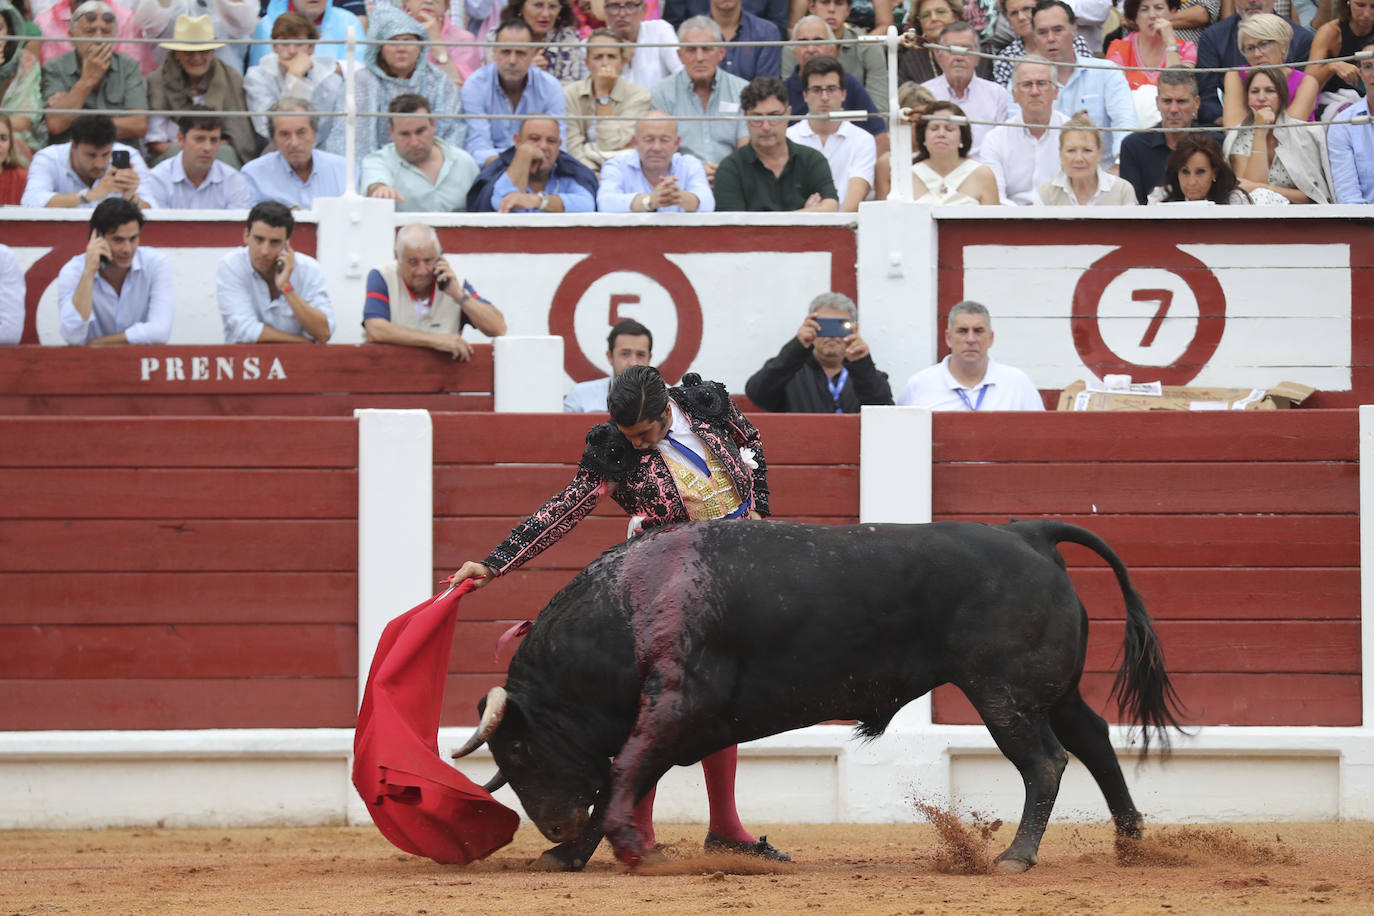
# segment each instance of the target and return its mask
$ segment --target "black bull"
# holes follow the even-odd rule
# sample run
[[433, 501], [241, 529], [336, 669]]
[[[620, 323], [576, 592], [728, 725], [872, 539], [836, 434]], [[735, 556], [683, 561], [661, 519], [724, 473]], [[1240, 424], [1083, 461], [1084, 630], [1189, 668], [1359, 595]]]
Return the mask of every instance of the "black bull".
[[633, 806], [674, 765], [687, 765], [731, 745], [828, 720], [856, 719], [860, 736], [878, 737], [903, 705], [944, 683], [956, 684], [972, 701], [1001, 751], [1018, 768], [1027, 789], [1016, 838], [998, 858], [1002, 868], [1019, 871], [1034, 865], [1069, 752], [1081, 759], [1104, 793], [1120, 839], [1139, 838], [1141, 825], [1103, 721], [1078, 692], [1088, 640], [1088, 619], [1055, 544], [1072, 541], [1096, 552], [1113, 568], [1126, 600], [1125, 651], [1114, 689], [1123, 720], [1143, 726], [1143, 750], [1154, 729], [1165, 743], [1178, 706], [1151, 621], [1118, 556], [1092, 531], [1046, 519], [992, 526], [975, 523], [833, 526], [731, 521], [691, 524], [650, 533], [608, 550], [551, 600], [510, 662], [505, 689], [494, 688], [483, 706], [483, 723], [457, 757], [487, 741], [497, 764], [542, 834], [559, 844], [543, 859], [546, 866], [580, 868], [605, 834], [622, 860], [636, 865], [647, 850], [631, 818]]

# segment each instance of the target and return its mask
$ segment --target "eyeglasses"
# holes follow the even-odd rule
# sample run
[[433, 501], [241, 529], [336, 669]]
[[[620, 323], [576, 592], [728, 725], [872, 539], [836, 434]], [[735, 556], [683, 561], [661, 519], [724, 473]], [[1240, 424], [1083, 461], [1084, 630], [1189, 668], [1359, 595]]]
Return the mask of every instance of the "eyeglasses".
[[1016, 84], [1017, 88], [1027, 91], [1033, 90], [1048, 91], [1053, 84], [1051, 80], [1023, 80]]
[[823, 97], [828, 96], [837, 96], [843, 94], [843, 86], [811, 86], [804, 90], [804, 94]]
[[937, 7], [921, 12], [917, 17], [919, 21], [928, 21], [937, 17], [944, 17], [952, 15], [952, 10], [947, 7]]
[[1244, 45], [1240, 46], [1240, 50], [1243, 55], [1251, 55], [1262, 51], [1276, 44], [1275, 40], [1262, 40], [1252, 44]]
[[117, 21], [114, 14], [110, 12], [100, 12], [92, 11], [83, 15], [80, 21], [88, 23], [93, 23], [99, 21], [109, 24], [113, 24]]
[[608, 15], [627, 15], [645, 6], [642, 2], [635, 2], [633, 3], [625, 3], [605, 4], [604, 9]]

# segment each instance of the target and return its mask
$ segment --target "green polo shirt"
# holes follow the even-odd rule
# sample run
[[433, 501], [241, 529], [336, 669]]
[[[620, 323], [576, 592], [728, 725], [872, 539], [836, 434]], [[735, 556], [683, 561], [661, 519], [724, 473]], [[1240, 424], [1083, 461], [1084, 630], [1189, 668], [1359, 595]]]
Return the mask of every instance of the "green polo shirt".
[[716, 211], [765, 211], [788, 212], [801, 209], [813, 193], [819, 193], [822, 198], [838, 199], [829, 165], [822, 153], [787, 139], [788, 159], [780, 176], [776, 176], [758, 157], [751, 144], [741, 147], [720, 162], [715, 180]]
[[[97, 86], [88, 96], [82, 107], [89, 109], [114, 109], [130, 111], [146, 110], [148, 106], [147, 88], [136, 60], [126, 55], [117, 52], [112, 54], [109, 68]], [[72, 90], [80, 77], [82, 68], [75, 51], [70, 51], [56, 57], [43, 64], [41, 76], [41, 95], [45, 105], [54, 95]], [[49, 144], [65, 142], [70, 137], [66, 133], [49, 137]]]

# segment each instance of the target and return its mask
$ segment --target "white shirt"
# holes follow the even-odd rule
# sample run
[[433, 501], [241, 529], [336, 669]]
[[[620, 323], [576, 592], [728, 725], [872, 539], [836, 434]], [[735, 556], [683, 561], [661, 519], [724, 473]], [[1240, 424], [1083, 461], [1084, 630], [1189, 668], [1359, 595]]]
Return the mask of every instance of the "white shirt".
[[[675, 47], [662, 47], [644, 48], [636, 47], [632, 58], [622, 77], [650, 91], [658, 81], [684, 68]], [[636, 42], [653, 43], [677, 43], [677, 37], [672, 25], [661, 19], [642, 21], [636, 38]]]
[[154, 194], [161, 207], [179, 209], [251, 209], [255, 202], [253, 191], [246, 179], [236, 170], [220, 160], [214, 160], [199, 187], [193, 185], [185, 173], [182, 154], [178, 154], [155, 166], [148, 174], [147, 186]]
[[[1129, 182], [1099, 168], [1097, 176], [1097, 188], [1091, 199], [1085, 204], [1080, 202], [1067, 174], [1061, 169], [1050, 182], [1051, 187], [1061, 192], [1048, 199], [1040, 192], [1044, 185], [1037, 188], [1034, 198], [1035, 204], [1083, 206], [1118, 205], [1134, 205], [1136, 201], [1133, 188]], [[1129, 190], [1123, 188], [1119, 185], [1126, 185]]]
[[[690, 449], [704, 461], [709, 450], [699, 437], [693, 432], [688, 417], [670, 397], [669, 402], [672, 415], [672, 422], [668, 431], [677, 443]], [[700, 469], [665, 437], [655, 446], [669, 463], [681, 466], [696, 474], [701, 474]]]
[[[31, 161], [24, 192], [21, 199], [21, 206], [40, 208], [45, 207], [54, 196], [88, 190], [92, 187], [80, 178], [71, 167], [71, 141], [43, 148], [35, 153]], [[131, 164], [140, 178], [139, 197], [152, 208], [160, 203], [147, 183], [148, 169], [138, 151], [117, 141], [112, 148], [129, 152]], [[94, 208], [100, 201], [92, 200], [76, 206]]]
[[[1059, 131], [1046, 129], [1037, 140], [1026, 127], [1000, 126], [990, 131], [984, 139], [978, 160], [990, 167], [996, 178], [1000, 200], [1022, 206], [1036, 204], [1035, 191], [1040, 185], [1054, 178], [1060, 169], [1059, 148]], [[1062, 124], [1069, 119], [1057, 110], [1051, 110], [1050, 125]]]
[[0, 344], [18, 344], [22, 335], [26, 310], [26, 286], [24, 273], [8, 246], [0, 245]]
[[563, 412], [586, 413], [607, 411], [607, 398], [609, 390], [610, 376], [575, 384], [563, 402]]
[[[223, 320], [226, 343], [257, 343], [266, 324], [290, 334], [309, 336], [294, 315], [284, 293], [272, 300], [267, 283], [253, 268], [247, 247], [241, 247], [225, 255], [218, 264], [216, 280], [218, 306]], [[328, 295], [323, 271], [315, 259], [297, 252], [293, 271], [289, 281], [299, 295], [311, 306], [321, 311], [327, 319], [331, 336], [335, 330], [335, 318]]]
[[939, 411], [978, 409], [984, 411], [1044, 411], [1044, 404], [1039, 392], [1026, 374], [1018, 369], [998, 363], [990, 357], [982, 382], [971, 388], [964, 387], [955, 379], [948, 367], [950, 357], [946, 356], [944, 360], [913, 375], [906, 384], [897, 400], [897, 405], [926, 407]]
[[130, 344], [166, 344], [170, 336], [173, 320], [175, 293], [170, 262], [162, 253], [152, 248], [141, 246], [135, 250], [132, 264], [118, 293], [98, 271], [93, 281], [91, 316], [83, 320], [73, 304], [73, 297], [84, 270], [86, 258], [85, 252], [70, 259], [58, 273], [58, 289], [60, 333], [69, 345], [83, 345], [96, 338], [123, 332]]
[[823, 154], [829, 164], [836, 190], [842, 203], [845, 198], [849, 180], [853, 178], [861, 178], [872, 188], [874, 181], [876, 154], [876, 142], [874, 136], [851, 122], [844, 121], [839, 123], [839, 131], [824, 138], [815, 131], [808, 119], [803, 119], [787, 129], [786, 136], [798, 144], [812, 148]]
[[[962, 96], [956, 95], [945, 75], [941, 75], [922, 83], [937, 100], [950, 101], [958, 105], [970, 120], [1003, 123], [1007, 121], [1008, 99], [1007, 91], [995, 82], [974, 76]], [[971, 124], [972, 145], [968, 155], [977, 159], [984, 138], [995, 124]]]

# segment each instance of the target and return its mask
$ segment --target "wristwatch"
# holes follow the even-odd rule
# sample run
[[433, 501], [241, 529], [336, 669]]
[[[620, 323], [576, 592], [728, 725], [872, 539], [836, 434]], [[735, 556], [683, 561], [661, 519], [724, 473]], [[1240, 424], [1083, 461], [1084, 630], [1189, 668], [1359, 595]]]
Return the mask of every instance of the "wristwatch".
[[644, 208], [646, 212], [657, 212], [657, 207], [653, 204], [652, 197], [649, 193], [644, 196]]
[[611, 96], [607, 95], [597, 96], [595, 99], [596, 104], [601, 105], [611, 105], [613, 100]]
[[83, 189], [79, 191], [77, 195], [79, 203], [83, 205], [89, 203], [88, 193], [88, 189], [83, 188]]
[[539, 195], [540, 200], [538, 208], [541, 211], [547, 211], [551, 195], [544, 192], [540, 192]]
[[432, 53], [432, 57], [435, 63], [442, 65], [449, 63], [449, 55], [443, 50]]

